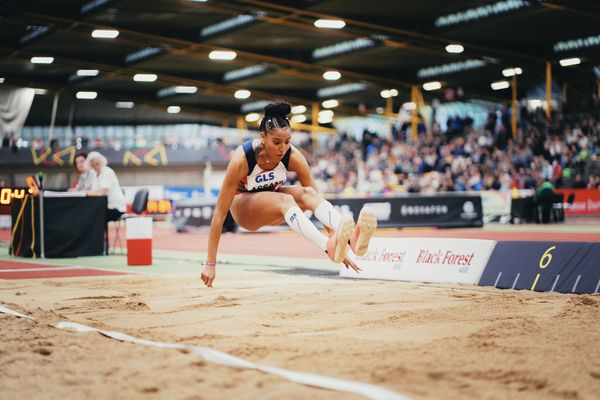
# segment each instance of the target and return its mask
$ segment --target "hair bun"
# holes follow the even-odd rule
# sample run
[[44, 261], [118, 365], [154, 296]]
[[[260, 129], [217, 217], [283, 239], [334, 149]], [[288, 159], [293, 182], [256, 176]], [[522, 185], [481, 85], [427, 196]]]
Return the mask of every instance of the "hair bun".
[[264, 112], [266, 118], [279, 116], [286, 117], [291, 111], [291, 105], [286, 102], [277, 102], [269, 104], [265, 107]]

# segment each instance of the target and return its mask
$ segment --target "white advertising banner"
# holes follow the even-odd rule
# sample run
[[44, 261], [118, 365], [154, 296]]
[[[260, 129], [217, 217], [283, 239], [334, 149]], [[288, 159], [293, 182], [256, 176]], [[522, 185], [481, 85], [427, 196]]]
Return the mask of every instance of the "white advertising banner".
[[499, 216], [510, 215], [511, 211], [511, 197], [512, 193], [509, 191], [503, 191], [492, 190], [488, 191], [480, 191], [481, 196], [484, 216]]
[[420, 282], [451, 283], [464, 283], [477, 284], [497, 242], [490, 240], [433, 238], [373, 238], [370, 242], [368, 251], [364, 256], [353, 258], [362, 271], [357, 274], [354, 270], [341, 269], [340, 276], [355, 278], [396, 280]]

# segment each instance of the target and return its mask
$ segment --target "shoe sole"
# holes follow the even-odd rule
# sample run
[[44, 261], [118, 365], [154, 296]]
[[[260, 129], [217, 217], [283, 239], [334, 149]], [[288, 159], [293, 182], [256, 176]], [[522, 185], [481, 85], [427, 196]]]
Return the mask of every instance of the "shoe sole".
[[343, 216], [336, 233], [337, 237], [337, 241], [333, 259], [333, 263], [341, 263], [346, 257], [346, 249], [348, 241], [352, 233], [354, 226], [353, 219], [349, 216]]
[[377, 220], [376, 215], [371, 209], [367, 208], [363, 208], [360, 213], [357, 223], [360, 232], [355, 246], [354, 253], [358, 256], [363, 256], [368, 250], [368, 245], [371, 238], [375, 232], [377, 227]]

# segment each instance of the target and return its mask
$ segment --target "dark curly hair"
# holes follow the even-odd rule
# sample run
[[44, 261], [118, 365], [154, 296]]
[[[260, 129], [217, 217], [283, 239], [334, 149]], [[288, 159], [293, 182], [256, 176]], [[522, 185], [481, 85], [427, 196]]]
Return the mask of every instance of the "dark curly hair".
[[287, 117], [291, 111], [291, 106], [288, 102], [278, 101], [279, 102], [272, 103], [266, 106], [264, 110], [264, 117], [260, 124], [260, 132], [268, 132], [275, 129], [284, 129], [290, 127], [290, 123]]

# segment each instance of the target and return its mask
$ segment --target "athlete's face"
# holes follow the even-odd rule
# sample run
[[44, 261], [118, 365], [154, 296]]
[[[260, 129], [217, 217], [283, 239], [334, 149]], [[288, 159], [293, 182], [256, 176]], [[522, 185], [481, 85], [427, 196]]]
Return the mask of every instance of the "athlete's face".
[[291, 145], [291, 135], [292, 133], [290, 128], [280, 128], [272, 130], [268, 133], [261, 133], [261, 139], [264, 143], [266, 154], [267, 152], [268, 157], [277, 158], [279, 161], [283, 157], [290, 147]]

